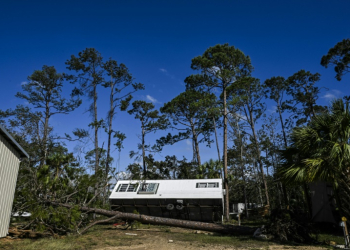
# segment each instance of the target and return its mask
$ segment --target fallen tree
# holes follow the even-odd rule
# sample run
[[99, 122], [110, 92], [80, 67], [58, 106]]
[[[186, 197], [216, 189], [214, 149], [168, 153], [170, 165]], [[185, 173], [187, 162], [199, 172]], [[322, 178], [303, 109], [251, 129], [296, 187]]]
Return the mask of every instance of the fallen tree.
[[[257, 228], [253, 227], [240, 226], [220, 224], [199, 222], [200, 221], [193, 221], [173, 219], [167, 218], [150, 216], [139, 214], [127, 213], [97, 208], [92, 208], [84, 206], [80, 206], [79, 210], [88, 214], [97, 214], [105, 216], [110, 218], [101, 220], [95, 221], [91, 223], [83, 229], [78, 232], [81, 234], [85, 233], [88, 229], [97, 224], [103, 223], [114, 220], [118, 219], [129, 220], [133, 220], [141, 222], [141, 223], [157, 225], [162, 225], [186, 228], [191, 229], [207, 231], [221, 233], [235, 235], [252, 235]], [[72, 209], [74, 207], [70, 204], [48, 201], [51, 205], [59, 207], [64, 207], [68, 209]]]

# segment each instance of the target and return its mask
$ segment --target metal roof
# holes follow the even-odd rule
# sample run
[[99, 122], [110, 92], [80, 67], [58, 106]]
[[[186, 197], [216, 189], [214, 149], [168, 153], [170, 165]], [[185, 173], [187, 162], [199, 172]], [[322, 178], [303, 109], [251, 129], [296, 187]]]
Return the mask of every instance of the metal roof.
[[0, 127], [0, 135], [4, 136], [11, 145], [17, 150], [21, 157], [24, 157], [29, 158], [29, 156], [25, 150], [21, 147], [9, 133], [1, 124]]

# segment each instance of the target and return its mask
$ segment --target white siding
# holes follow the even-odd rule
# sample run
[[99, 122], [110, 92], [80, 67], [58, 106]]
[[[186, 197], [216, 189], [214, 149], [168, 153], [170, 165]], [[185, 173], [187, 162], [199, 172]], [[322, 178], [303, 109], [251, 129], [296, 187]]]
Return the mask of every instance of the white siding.
[[2, 135], [0, 135], [0, 238], [7, 235], [10, 222], [11, 213], [14, 196], [17, 179], [18, 170], [19, 168], [20, 156], [18, 152], [14, 149]]

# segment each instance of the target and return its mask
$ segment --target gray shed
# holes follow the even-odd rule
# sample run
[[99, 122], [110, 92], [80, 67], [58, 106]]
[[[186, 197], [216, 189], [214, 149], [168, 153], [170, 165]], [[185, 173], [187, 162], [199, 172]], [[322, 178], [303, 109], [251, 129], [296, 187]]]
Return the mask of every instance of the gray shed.
[[7, 235], [10, 222], [11, 213], [13, 202], [16, 185], [19, 166], [20, 162], [22, 158], [29, 158], [28, 154], [24, 150], [4, 128], [0, 124], [0, 238]]
[[335, 223], [337, 222], [334, 216], [336, 210], [336, 206], [335, 202], [333, 189], [331, 185], [330, 185], [325, 182], [319, 181], [321, 182], [314, 182], [309, 184], [311, 194], [312, 210], [312, 222], [326, 222]]

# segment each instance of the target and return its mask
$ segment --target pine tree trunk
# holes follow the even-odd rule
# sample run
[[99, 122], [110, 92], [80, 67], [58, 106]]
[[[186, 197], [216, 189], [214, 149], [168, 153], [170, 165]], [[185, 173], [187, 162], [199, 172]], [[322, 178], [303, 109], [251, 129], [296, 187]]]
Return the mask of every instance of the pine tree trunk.
[[94, 124], [95, 122], [94, 131], [94, 138], [95, 156], [95, 173], [97, 173], [99, 169], [99, 158], [98, 141], [98, 126], [97, 121], [98, 123], [97, 110], [97, 87], [95, 84], [94, 89], [94, 104], [93, 102], [94, 108]]
[[144, 179], [147, 179], [147, 172], [145, 160], [145, 132], [143, 122], [142, 123], [142, 151], [143, 167], [143, 171]]
[[221, 162], [220, 150], [219, 148], [218, 139], [216, 125], [215, 118], [213, 118], [213, 122], [215, 134], [216, 145], [217, 149], [218, 157], [218, 161]]
[[[45, 164], [46, 164], [46, 162], [48, 151], [48, 141], [49, 127], [50, 109], [50, 104], [49, 100], [46, 101], [45, 114], [45, 118], [43, 136], [43, 144], [42, 142], [43, 150], [43, 159], [42, 159], [40, 164], [41, 166]], [[45, 98], [50, 99], [50, 95], [47, 97]]]
[[262, 160], [261, 159], [259, 146], [258, 141], [256, 134], [252, 112], [249, 112], [251, 124], [251, 127], [253, 135], [254, 143], [256, 148], [257, 154], [257, 158], [259, 165], [264, 186], [265, 190], [266, 203], [269, 207], [270, 205], [268, 190], [268, 187], [264, 172]]
[[249, 218], [248, 207], [247, 197], [246, 188], [246, 180], [244, 171], [243, 156], [243, 141], [241, 137], [241, 133], [240, 130], [237, 119], [236, 126], [238, 130], [239, 141], [240, 145], [240, 164], [241, 172], [243, 183], [243, 190], [244, 194], [245, 208], [246, 218]]
[[[150, 216], [138, 214], [130, 213], [125, 213], [121, 212], [102, 209], [85, 207], [84, 206], [79, 208], [80, 211], [87, 213], [93, 213], [103, 215], [109, 217], [113, 217], [116, 219], [133, 220], [138, 221], [145, 224], [162, 225], [170, 226], [179, 227], [197, 230], [201, 230], [221, 233], [237, 235], [253, 235], [253, 234], [257, 228], [251, 227], [241, 226], [227, 225], [210, 223], [206, 223], [197, 221], [181, 220], [159, 217]], [[65, 207], [69, 209], [73, 208], [73, 206], [68, 204], [53, 202], [48, 202], [54, 206]]]
[[198, 167], [202, 166], [201, 165], [201, 162], [199, 150], [199, 146], [198, 141], [197, 134], [195, 130], [195, 128], [193, 122], [191, 117], [190, 122], [192, 132], [194, 145], [194, 149], [197, 161]]
[[[94, 100], [93, 104], [94, 110], [94, 124], [95, 122], [94, 131], [94, 138], [95, 156], [95, 174], [97, 174], [99, 170], [99, 157], [98, 138], [98, 126], [97, 121], [98, 123], [97, 110], [97, 85], [94, 85]], [[95, 186], [95, 196], [98, 196], [99, 181], [98, 183], [98, 180]], [[94, 216], [95, 218], [95, 215]]]
[[[114, 112], [114, 104], [113, 106], [114, 100], [113, 101], [114, 91], [114, 85], [111, 79], [111, 83], [110, 104], [110, 109], [108, 119], [108, 134], [107, 151], [106, 169], [105, 170], [106, 174], [105, 178], [106, 178], [105, 182], [108, 184], [108, 178], [109, 172], [110, 166], [109, 168], [110, 160], [111, 143], [112, 127]], [[107, 184], [104, 190], [104, 203], [105, 203], [108, 190], [108, 185]]]
[[223, 106], [224, 112], [224, 116], [223, 137], [223, 159], [224, 177], [224, 181], [225, 195], [224, 210], [224, 214], [226, 221], [229, 221], [229, 195], [228, 178], [227, 159], [227, 119], [226, 100], [226, 90], [224, 87], [223, 92], [223, 100], [224, 104]]
[[[278, 103], [278, 108], [279, 116], [281, 124], [283, 136], [284, 144], [285, 144], [285, 148], [287, 148], [287, 139], [285, 131], [284, 122], [283, 124], [283, 119], [281, 111], [281, 107]], [[287, 208], [289, 208], [289, 203], [287, 191], [285, 185], [281, 182], [280, 181], [281, 188], [282, 186], [283, 196], [284, 202]]]

